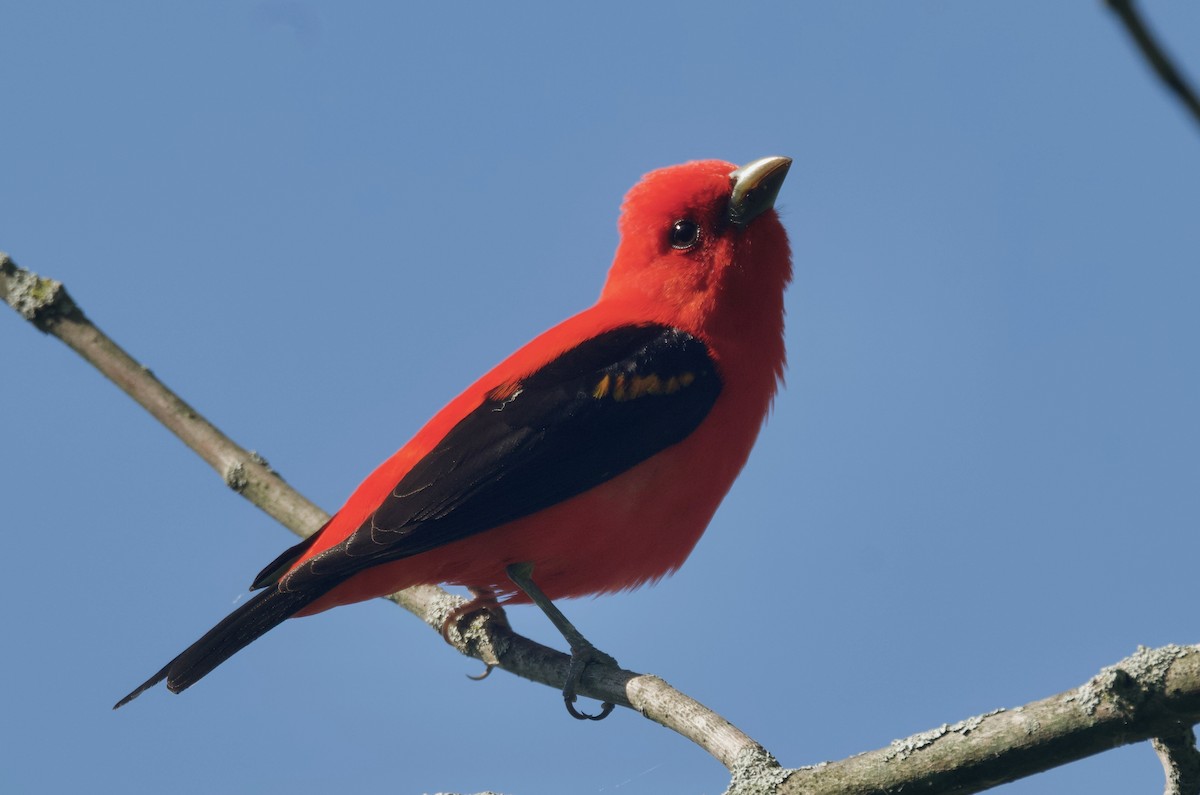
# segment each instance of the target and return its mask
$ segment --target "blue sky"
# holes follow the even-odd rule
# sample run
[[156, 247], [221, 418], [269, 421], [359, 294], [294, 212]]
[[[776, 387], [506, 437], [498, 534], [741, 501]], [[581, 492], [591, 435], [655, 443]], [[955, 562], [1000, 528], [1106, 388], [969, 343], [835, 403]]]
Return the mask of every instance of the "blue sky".
[[[192, 404], [328, 510], [470, 380], [529, 337], [594, 300], [614, 248], [620, 197], [645, 171], [694, 158], [795, 158], [779, 202], [794, 245], [796, 280], [788, 296], [789, 382], [747, 468], [685, 568], [652, 590], [564, 605], [588, 636], [630, 668], [658, 674], [724, 714], [792, 766], [843, 757], [937, 725], [1062, 692], [1143, 645], [1196, 642], [1199, 500], [1200, 134], [1154, 80], [1101, 2], [504, 5], [275, 3], [9, 3], [0, 8], [5, 54], [0, 76], [0, 247], [25, 267], [62, 280], [95, 321]], [[728, 781], [720, 766], [684, 740], [625, 711], [598, 725], [571, 722], [552, 691], [498, 672], [482, 685], [465, 679], [478, 671], [416, 620], [381, 602], [287, 623], [179, 698], [158, 689], [116, 714], [108, 706], [230, 610], [260, 567], [294, 539], [228, 490], [196, 457], [60, 344], [0, 312], [0, 360], [7, 420], [0, 455], [8, 567], [1, 581], [6, 697], [0, 788], [10, 792], [497, 791], [512, 793], [719, 793]], [[1009, 793], [1153, 791], [1162, 785], [1158, 760], [1142, 744], [1006, 787]], [[1173, 51], [1200, 76], [1200, 6], [1155, 2], [1146, 11]], [[550, 626], [527, 607], [511, 614], [519, 631], [555, 642]]]

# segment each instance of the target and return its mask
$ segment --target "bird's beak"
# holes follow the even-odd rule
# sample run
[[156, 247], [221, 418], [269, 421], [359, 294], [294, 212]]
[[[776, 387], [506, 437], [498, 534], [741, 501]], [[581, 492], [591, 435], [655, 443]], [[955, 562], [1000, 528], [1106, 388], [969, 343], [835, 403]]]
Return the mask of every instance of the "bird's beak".
[[777, 156], [758, 159], [731, 172], [732, 193], [728, 205], [728, 221], [738, 228], [745, 228], [752, 220], [773, 207], [776, 198], [792, 162], [791, 158]]

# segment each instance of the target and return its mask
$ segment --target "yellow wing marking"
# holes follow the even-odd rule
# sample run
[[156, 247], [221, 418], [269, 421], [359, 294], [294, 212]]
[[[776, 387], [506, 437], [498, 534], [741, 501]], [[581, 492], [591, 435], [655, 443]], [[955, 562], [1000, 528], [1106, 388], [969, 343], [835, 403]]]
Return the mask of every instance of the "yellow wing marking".
[[656, 374], [628, 377], [624, 374], [618, 374], [614, 377], [610, 374], [605, 374], [597, 383], [592, 392], [594, 398], [601, 399], [610, 395], [615, 401], [622, 402], [635, 399], [647, 395], [670, 395], [692, 384], [697, 376], [691, 371], [664, 379]]

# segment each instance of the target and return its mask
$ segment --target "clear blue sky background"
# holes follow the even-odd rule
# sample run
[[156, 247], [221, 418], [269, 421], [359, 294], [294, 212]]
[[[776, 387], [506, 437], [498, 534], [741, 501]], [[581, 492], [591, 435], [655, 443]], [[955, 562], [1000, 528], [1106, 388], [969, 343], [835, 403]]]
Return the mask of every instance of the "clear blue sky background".
[[[25, 267], [62, 280], [93, 319], [234, 438], [266, 455], [289, 481], [329, 510], [459, 388], [530, 336], [594, 300], [614, 248], [620, 198], [644, 171], [693, 158], [789, 155], [796, 160], [780, 200], [797, 261], [788, 303], [789, 382], [747, 468], [690, 561], [673, 580], [637, 593], [566, 605], [591, 638], [630, 668], [657, 673], [728, 716], [792, 766], [843, 757], [937, 725], [1061, 692], [1143, 645], [1196, 642], [1200, 507], [1200, 137], [1099, 2], [668, 4], [340, 4], [272, 1], [252, 3], [9, 3], [0, 8], [0, 246]], [[180, 698], [158, 689], [116, 714], [109, 705], [232, 608], [259, 567], [293, 540], [71, 352], [0, 311], [0, 367], [5, 419], [0, 448], [4, 544], [0, 791], [293, 792], [720, 793], [728, 779], [719, 765], [685, 741], [625, 711], [598, 725], [570, 721], [553, 691], [500, 673], [480, 685], [465, 678], [480, 669], [398, 608], [374, 602], [286, 624]], [[1012, 793], [1157, 791], [1162, 773], [1149, 746], [1116, 751], [1007, 788]], [[1200, 5], [1154, 1], [1147, 10], [1173, 51], [1200, 76]], [[512, 614], [518, 629], [553, 642], [550, 626], [527, 607]]]

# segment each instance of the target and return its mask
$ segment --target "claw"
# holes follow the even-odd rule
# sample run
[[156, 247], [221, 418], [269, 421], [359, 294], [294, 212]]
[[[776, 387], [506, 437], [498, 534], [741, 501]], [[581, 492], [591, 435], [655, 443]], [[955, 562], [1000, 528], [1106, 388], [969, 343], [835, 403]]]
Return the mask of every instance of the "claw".
[[485, 663], [485, 670], [480, 674], [476, 675], [466, 674], [467, 678], [476, 681], [482, 681], [487, 678], [494, 669], [498, 667], [498, 663]]
[[568, 712], [571, 716], [579, 720], [601, 721], [614, 711], [615, 705], [610, 702], [603, 702], [599, 713], [594, 715], [576, 710], [573, 703], [576, 697], [572, 695], [568, 697], [564, 694], [565, 705]]
[[616, 660], [609, 655], [589, 645], [572, 649], [571, 661], [563, 691], [564, 703], [569, 714], [576, 719], [598, 721], [607, 717], [616, 706], [610, 702], [602, 702], [600, 712], [594, 715], [577, 710], [574, 705], [577, 700], [576, 689], [588, 664], [595, 663], [616, 666]]

